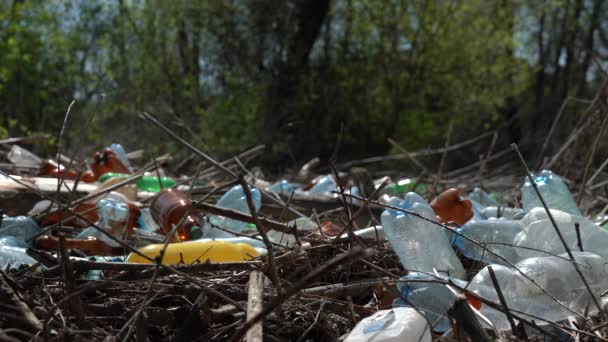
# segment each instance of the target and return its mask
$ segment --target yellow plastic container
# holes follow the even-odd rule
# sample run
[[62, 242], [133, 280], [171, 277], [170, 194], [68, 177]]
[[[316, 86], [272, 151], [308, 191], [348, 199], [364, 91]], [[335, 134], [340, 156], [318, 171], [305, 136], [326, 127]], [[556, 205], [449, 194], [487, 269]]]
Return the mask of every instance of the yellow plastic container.
[[[168, 265], [183, 264], [188, 265], [198, 262], [203, 263], [208, 260], [211, 262], [237, 262], [250, 260], [259, 255], [258, 251], [250, 245], [243, 243], [232, 243], [221, 241], [195, 241], [197, 240], [178, 243], [172, 243], [168, 244], [163, 260], [163, 264]], [[152, 244], [139, 249], [141, 253], [153, 259], [160, 255], [163, 245], [161, 244]], [[132, 253], [127, 257], [127, 262], [132, 263], [153, 263], [136, 254]]]

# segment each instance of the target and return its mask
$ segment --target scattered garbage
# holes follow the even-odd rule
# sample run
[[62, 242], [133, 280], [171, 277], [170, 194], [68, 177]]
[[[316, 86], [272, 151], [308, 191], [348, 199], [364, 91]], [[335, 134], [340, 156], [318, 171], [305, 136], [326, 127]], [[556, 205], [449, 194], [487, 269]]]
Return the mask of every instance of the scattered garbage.
[[[51, 335], [63, 328], [55, 316], [59, 306], [67, 325], [79, 328], [78, 312], [69, 300], [77, 297], [86, 317], [107, 321], [112, 331], [128, 330], [135, 312], [141, 311], [151, 325], [141, 328], [156, 332], [162, 340], [191, 333], [206, 340], [231, 337], [247, 317], [241, 311], [255, 310], [254, 297], [281, 305], [281, 310], [263, 317], [262, 329], [285, 341], [297, 334], [311, 340], [378, 341], [454, 341], [464, 333], [471, 342], [486, 334], [509, 341], [520, 337], [519, 328], [538, 339], [546, 335], [567, 339], [571, 333], [602, 325], [606, 291], [608, 287], [608, 236], [605, 209], [593, 207], [596, 216], [584, 217], [590, 207], [578, 207], [562, 178], [547, 169], [533, 177], [550, 210], [546, 211], [529, 181], [502, 187], [437, 182], [432, 178], [402, 174], [371, 178], [365, 169], [352, 168], [350, 173], [314, 174], [319, 162], [314, 160], [272, 182], [259, 169], [246, 173], [254, 213], [250, 210], [248, 195], [234, 179], [207, 173], [203, 180], [153, 170], [129, 184], [122, 184], [139, 169], [119, 143], [95, 153], [91, 162], [63, 163], [40, 157], [14, 144], [5, 155], [22, 177], [3, 173], [2, 182], [20, 181], [29, 193], [20, 197], [27, 206], [9, 215], [0, 214], [0, 268], [5, 271], [1, 277], [29, 296], [23, 305], [38, 305], [35, 314], [49, 324]], [[54, 179], [50, 191], [28, 184], [28, 179]], [[87, 192], [75, 194], [80, 183], [87, 183]], [[508, 194], [521, 190], [521, 202]], [[63, 184], [57, 192], [58, 176]], [[575, 256], [571, 261], [566, 248]]]

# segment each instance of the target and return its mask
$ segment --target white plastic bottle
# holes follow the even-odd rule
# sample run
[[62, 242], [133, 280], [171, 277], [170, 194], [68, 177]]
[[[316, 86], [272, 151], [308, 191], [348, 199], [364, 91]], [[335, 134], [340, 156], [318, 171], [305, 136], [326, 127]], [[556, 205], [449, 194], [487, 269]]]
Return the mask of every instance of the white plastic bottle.
[[429, 325], [424, 316], [414, 309], [410, 307], [402, 307], [389, 310], [379, 311], [359, 322], [344, 340], [344, 342], [363, 342], [367, 341], [382, 342], [431, 342], [432, 340]]

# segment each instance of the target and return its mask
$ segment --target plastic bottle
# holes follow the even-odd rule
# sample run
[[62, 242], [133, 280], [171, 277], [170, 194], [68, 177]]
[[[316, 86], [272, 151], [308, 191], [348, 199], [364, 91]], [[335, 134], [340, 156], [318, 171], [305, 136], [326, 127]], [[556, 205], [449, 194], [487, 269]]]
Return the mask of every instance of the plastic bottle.
[[[202, 240], [177, 243], [168, 243], [162, 262], [167, 265], [174, 264], [184, 264], [189, 265], [198, 262], [202, 263], [208, 260], [211, 262], [237, 262], [250, 260], [259, 255], [259, 252], [253, 247], [244, 243], [233, 243], [222, 241]], [[164, 244], [152, 244], [138, 250], [143, 254], [153, 259], [159, 256]], [[132, 263], [151, 263], [150, 261], [136, 254], [131, 253], [127, 258], [127, 262]]]
[[467, 196], [469, 200], [474, 201], [486, 207], [489, 206], [498, 206], [499, 204], [495, 198], [491, 195], [489, 194], [479, 187], [475, 187]]
[[377, 312], [370, 316], [365, 318], [358, 323], [344, 340], [344, 342], [364, 342], [368, 341], [381, 342], [431, 342], [432, 340], [428, 323], [422, 314], [410, 307], [402, 307], [389, 310], [382, 310]]
[[332, 190], [333, 191], [337, 190], [337, 185], [332, 176], [331, 175], [327, 175], [316, 179], [316, 182], [313, 180], [314, 185], [307, 191], [309, 194], [318, 195], [325, 195], [332, 194]]
[[[129, 206], [125, 203], [112, 198], [105, 198], [97, 201], [97, 211], [99, 218], [97, 225], [99, 228], [103, 229], [111, 235], [119, 239], [124, 237], [128, 233], [127, 229], [129, 225]], [[93, 227], [89, 227], [77, 235], [75, 239], [88, 239], [89, 237], [93, 237], [108, 244], [110, 247], [119, 247], [120, 245], [105, 234], [102, 233], [97, 229]]]
[[519, 219], [520, 219], [526, 214], [523, 210], [519, 208], [514, 208], [498, 206], [489, 206], [481, 209], [481, 216], [486, 219], [491, 218]]
[[235, 244], [245, 244], [249, 245], [254, 248], [259, 249], [265, 249], [266, 247], [265, 243], [263, 242], [261, 238], [257, 239], [255, 239], [248, 237], [233, 237], [229, 238], [207, 239], [203, 238], [195, 241], [204, 241], [208, 242], [213, 241], [220, 241]]
[[[296, 243], [295, 235], [273, 230], [267, 232], [268, 238], [274, 243], [290, 246]], [[309, 218], [307, 217], [300, 217], [297, 219], [289, 222], [289, 225], [293, 227], [298, 229], [298, 231], [302, 232], [318, 230], [319, 228], [318, 224]]]
[[26, 216], [17, 216], [15, 217], [3, 217], [0, 226], [0, 237], [12, 237], [18, 240], [28, 242], [30, 239], [41, 231], [41, 229], [36, 222], [32, 219]]
[[126, 153], [122, 145], [120, 144], [115, 143], [110, 145], [109, 149], [113, 152], [123, 165], [131, 172], [132, 172], [132, 167], [129, 161]]
[[[89, 236], [90, 237], [72, 239], [67, 237], [65, 240], [65, 247], [68, 249], [77, 249], [88, 255], [95, 256], [117, 256], [126, 254], [127, 250], [121, 247], [116, 246], [112, 246], [102, 240]], [[56, 237], [47, 235], [43, 235], [36, 238], [34, 244], [37, 249], [39, 249], [51, 252], [56, 252], [59, 245], [59, 239]]]
[[[512, 245], [516, 235], [524, 229], [521, 221], [491, 218], [487, 220], [472, 220], [455, 230], [465, 236], [482, 244], [487, 243], [486, 248], [491, 251], [505, 258], [511, 263], [515, 263], [521, 259], [518, 248], [511, 246], [492, 244], [493, 243], [500, 243]], [[507, 265], [503, 260], [492, 253], [484, 250], [482, 247], [468, 240], [461, 236], [454, 234], [454, 239], [453, 244], [468, 258], [487, 263], [493, 263]]]
[[473, 217], [472, 205], [471, 201], [460, 197], [458, 190], [451, 188], [443, 192], [431, 201], [430, 205], [435, 213], [440, 218], [440, 222], [445, 223], [450, 222], [454, 222], [460, 225], [463, 225]]
[[286, 180], [282, 180], [273, 184], [265, 190], [279, 194], [288, 195], [295, 191], [296, 187], [288, 181]]
[[[144, 175], [134, 183], [138, 189], [138, 190], [150, 192], [157, 192], [162, 191], [157, 176]], [[120, 173], [108, 172], [101, 176], [98, 180], [99, 182], [103, 182], [108, 179], [118, 177], [128, 177], [130, 174]], [[173, 179], [166, 177], [161, 177], [160, 179], [163, 188], [169, 188], [173, 187], [177, 183]]]
[[[590, 315], [598, 312], [594, 304], [580, 278], [574, 272], [574, 267], [565, 252], [561, 258], [554, 256], [530, 258], [520, 261], [515, 266], [573, 311], [583, 314], [588, 307]], [[499, 265], [492, 265], [495, 274], [509, 308], [540, 317], [553, 322], [563, 321], [573, 314], [564, 308], [529, 280], [514, 269]], [[604, 266], [604, 260], [599, 256], [591, 253], [581, 252], [573, 252], [576, 261], [584, 266], [579, 267], [597, 298], [608, 286], [608, 278]], [[468, 289], [487, 299], [496, 303], [500, 303], [486, 266], [471, 281]], [[491, 308], [486, 305], [482, 305], [480, 312], [491, 320], [499, 330], [507, 330], [511, 328], [503, 313]], [[546, 324], [539, 320], [529, 317], [540, 325]]]
[[[426, 317], [431, 324], [433, 331], [444, 332], [450, 328], [450, 323], [447, 314], [447, 310], [451, 307], [454, 302], [455, 298], [454, 294], [444, 285], [433, 281], [450, 279], [446, 275], [442, 274], [438, 276], [417, 272], [409, 272], [406, 276], [402, 277], [400, 282], [396, 283], [400, 296], [393, 303], [393, 307], [408, 306], [412, 306], [420, 310]], [[468, 282], [458, 279], [452, 278], [451, 281], [465, 288]], [[431, 282], [421, 282], [428, 279]], [[415, 279], [415, 282], [410, 281]]]
[[167, 234], [171, 231], [173, 226], [181, 223], [176, 230], [180, 241], [185, 241], [202, 237], [203, 215], [199, 209], [190, 210], [189, 214], [185, 216], [192, 205], [191, 199], [183, 192], [173, 189], [163, 189], [159, 194], [152, 202], [150, 206], [150, 213], [152, 217], [158, 224], [162, 233]]
[[[464, 269], [451, 246], [448, 235], [444, 232], [444, 228], [415, 216], [392, 209], [386, 209], [381, 216], [381, 221], [385, 235], [394, 250], [399, 257], [404, 268], [409, 271], [416, 271], [433, 272], [433, 268], [439, 271], [449, 271], [450, 275], [463, 279], [465, 275]], [[414, 203], [410, 208], [407, 203], [410, 198], [416, 198], [414, 194], [403, 201], [395, 197], [390, 200], [390, 205], [410, 210], [430, 220], [435, 220], [435, 213], [427, 203]]]
[[[11, 246], [13, 245], [8, 245], [0, 244], [0, 269], [5, 270], [10, 264], [10, 268], [18, 268], [23, 265], [33, 265], [38, 262], [26, 254], [26, 248]], [[6, 242], [6, 240], [3, 241]]]
[[[534, 177], [535, 181], [542, 196], [549, 208], [558, 210], [575, 215], [582, 216], [582, 214], [578, 208], [574, 199], [567, 186], [559, 176], [548, 170], [543, 170], [541, 173]], [[523, 185], [521, 189], [522, 203], [523, 209], [527, 212], [536, 207], [542, 207], [542, 204], [527, 177], [525, 177]]]
[[[594, 253], [608, 259], [608, 231], [603, 229], [582, 217], [555, 210], [550, 210], [567, 244], [571, 250], [579, 250], [577, 243], [578, 239], [575, 226], [578, 222], [583, 251]], [[540, 208], [535, 208], [521, 220], [524, 225], [524, 229], [515, 236], [514, 245], [538, 249], [556, 254], [563, 253], [565, 249], [544, 209]], [[521, 257], [526, 257], [539, 256], [538, 252], [520, 249], [519, 253]]]
[[12, 163], [18, 166], [40, 166], [43, 161], [39, 157], [27, 150], [17, 145], [12, 145], [10, 150], [7, 155], [7, 159]]
[[78, 174], [75, 170], [71, 169], [66, 169], [64, 165], [60, 164], [53, 160], [47, 159], [42, 162], [41, 166], [40, 175], [43, 176], [47, 176], [55, 178], [59, 177], [60, 178], [64, 178], [68, 180], [74, 180], [78, 178]]
[[[216, 225], [224, 229], [239, 233], [246, 229], [247, 223], [215, 215], [211, 215], [209, 219], [210, 224], [206, 222], [202, 232], [204, 232], [203, 236], [207, 238], [213, 238], [234, 237], [234, 235], [219, 229], [215, 228]], [[234, 210], [243, 213], [249, 214], [250, 212], [244, 192], [240, 185], [236, 185], [227, 192], [218, 200], [217, 205], [221, 207]], [[258, 211], [261, 207], [261, 193], [256, 188], [250, 189], [250, 190], [255, 209]]]
[[10, 246], [23, 248], [27, 248], [30, 246], [29, 245], [25, 240], [19, 239], [13, 236], [5, 236], [0, 238], [0, 246]]
[[[93, 173], [93, 181], [95, 181], [104, 174], [108, 172], [120, 173], [124, 173], [128, 174], [131, 173], [129, 167], [124, 165], [116, 155], [113, 151], [108, 148], [101, 152], [96, 152], [94, 156], [93, 162], [91, 165], [91, 169]], [[89, 178], [86, 179], [88, 182]]]

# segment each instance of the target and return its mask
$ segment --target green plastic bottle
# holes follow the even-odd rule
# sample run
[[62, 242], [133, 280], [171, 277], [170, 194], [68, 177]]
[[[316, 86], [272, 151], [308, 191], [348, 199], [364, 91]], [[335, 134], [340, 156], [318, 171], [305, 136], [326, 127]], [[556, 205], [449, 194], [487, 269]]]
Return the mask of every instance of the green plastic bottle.
[[[135, 183], [139, 191], [156, 192], [160, 192], [161, 188], [158, 181], [158, 177], [154, 176], [143, 176], [142, 178], [138, 179]], [[129, 177], [129, 174], [121, 173], [113, 173], [109, 172], [111, 173], [106, 173], [101, 176], [98, 181], [103, 182], [108, 179], [118, 177]], [[175, 180], [167, 177], [162, 177], [160, 178], [163, 188], [170, 188], [176, 184]]]
[[388, 184], [385, 188], [387, 192], [389, 192], [394, 195], [401, 195], [413, 190], [415, 187], [415, 192], [423, 195], [426, 191], [426, 183], [420, 183], [416, 184], [415, 180], [406, 178], [400, 180], [395, 183]]

